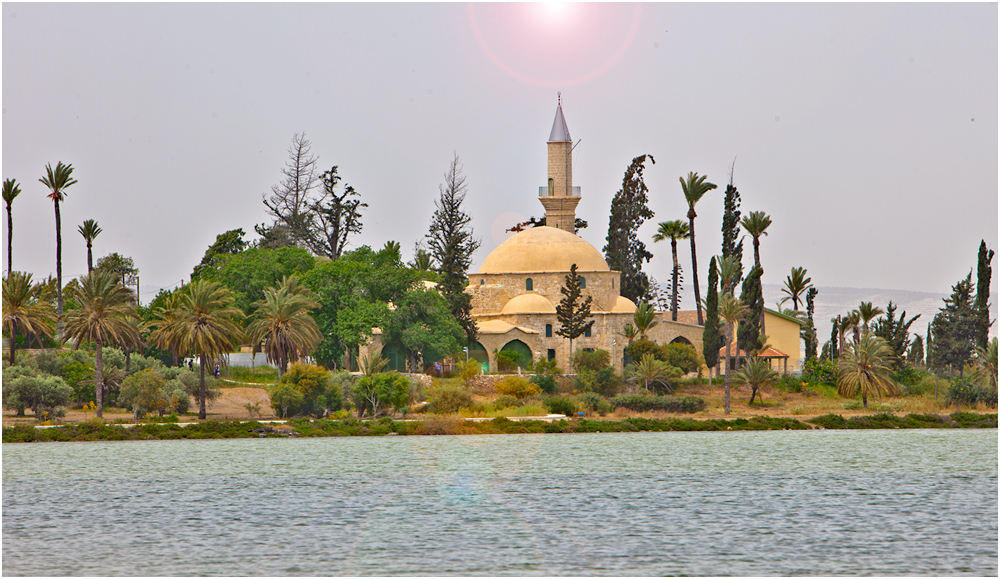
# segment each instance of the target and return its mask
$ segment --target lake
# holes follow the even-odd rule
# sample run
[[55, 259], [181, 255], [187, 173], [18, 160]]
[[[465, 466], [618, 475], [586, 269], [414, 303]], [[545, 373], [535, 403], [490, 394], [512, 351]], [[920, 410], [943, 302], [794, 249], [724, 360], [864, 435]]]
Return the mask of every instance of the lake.
[[389, 437], [23, 444], [3, 444], [2, 534], [4, 575], [774, 575], [998, 575], [997, 430], [866, 430]]

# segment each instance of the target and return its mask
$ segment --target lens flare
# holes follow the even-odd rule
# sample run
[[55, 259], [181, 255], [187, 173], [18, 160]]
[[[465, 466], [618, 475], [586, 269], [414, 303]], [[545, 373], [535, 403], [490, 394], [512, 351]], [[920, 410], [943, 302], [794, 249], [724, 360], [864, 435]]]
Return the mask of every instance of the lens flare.
[[521, 82], [544, 87], [569, 87], [590, 81], [611, 69], [626, 52], [634, 38], [640, 20], [641, 4], [614, 4], [547, 2], [538, 4], [506, 3], [468, 4], [468, 14], [471, 30], [486, 57], [505, 73]]

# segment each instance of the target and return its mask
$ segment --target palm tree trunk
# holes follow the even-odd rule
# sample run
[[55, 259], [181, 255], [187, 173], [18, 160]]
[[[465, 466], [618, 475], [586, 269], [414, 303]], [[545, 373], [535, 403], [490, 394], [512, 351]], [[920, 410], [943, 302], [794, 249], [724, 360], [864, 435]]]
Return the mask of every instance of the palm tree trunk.
[[57, 310], [58, 320], [57, 336], [61, 341], [62, 335], [64, 305], [63, 296], [61, 250], [61, 217], [59, 204], [58, 200], [54, 200], [54, 205], [56, 228], [56, 262], [57, 284]]
[[694, 224], [695, 216], [693, 206], [688, 214], [689, 218], [690, 242], [691, 246], [693, 282], [698, 322], [699, 325], [704, 325], [703, 315], [701, 305], [696, 252], [695, 231]]
[[12, 366], [16, 364], [16, 324], [12, 321], [10, 324], [10, 336], [9, 340], [10, 350], [10, 362]]
[[95, 339], [96, 348], [95, 357], [95, 387], [96, 409], [96, 415], [99, 419], [103, 417], [103, 392], [104, 388], [103, 377], [103, 348], [102, 350], [103, 341], [99, 335]]
[[724, 414], [730, 414], [730, 375], [731, 345], [733, 329], [731, 321], [726, 323], [726, 357], [724, 395]]
[[88, 239], [87, 244], [87, 256], [88, 274], [92, 273], [93, 268], [92, 255], [92, 244]]
[[679, 266], [677, 252], [677, 246], [676, 239], [671, 239], [672, 254], [673, 260], [672, 289], [672, 300], [671, 305], [672, 321], [677, 321], [678, 309], [678, 304], [677, 300], [678, 296], [678, 282]]
[[202, 353], [199, 358], [200, 360], [200, 398], [199, 419], [203, 420], [207, 418], [206, 401], [205, 368], [207, 363], [206, 356]]
[[8, 204], [7, 210], [8, 214], [8, 266], [7, 270], [9, 276], [12, 271], [12, 217], [11, 208]]

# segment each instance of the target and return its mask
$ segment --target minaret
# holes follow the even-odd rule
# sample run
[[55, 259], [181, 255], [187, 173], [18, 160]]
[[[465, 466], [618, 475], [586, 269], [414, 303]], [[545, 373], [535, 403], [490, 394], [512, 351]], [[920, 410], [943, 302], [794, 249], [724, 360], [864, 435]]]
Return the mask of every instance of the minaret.
[[580, 200], [580, 188], [572, 185], [572, 142], [561, 107], [561, 93], [559, 93], [559, 99], [553, 124], [547, 144], [548, 150], [548, 185], [539, 189], [539, 199], [545, 209], [546, 226], [555, 227], [575, 234], [575, 209]]

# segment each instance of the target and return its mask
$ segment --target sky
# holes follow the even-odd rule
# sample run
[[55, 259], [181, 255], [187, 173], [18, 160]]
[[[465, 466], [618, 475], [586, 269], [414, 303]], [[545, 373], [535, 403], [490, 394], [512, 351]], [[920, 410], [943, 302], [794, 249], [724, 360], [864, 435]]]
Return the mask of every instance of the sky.
[[[774, 220], [760, 246], [765, 283], [781, 283], [792, 267], [806, 267], [815, 285], [945, 293], [974, 267], [980, 239], [996, 249], [998, 234], [998, 4], [556, 4], [392, 4], [2, 3], [2, 176], [23, 184], [14, 205], [13, 268], [42, 278], [55, 273], [54, 214], [41, 178], [47, 163], [72, 163], [76, 180], [62, 204], [63, 280], [86, 273], [86, 249], [77, 227], [87, 218], [104, 228], [94, 245], [95, 259], [114, 251], [133, 258], [140, 271], [142, 302], [186, 279], [218, 233], [241, 227], [254, 240], [253, 225], [271, 221], [260, 199], [280, 179], [293, 133], [305, 132], [324, 170], [334, 165], [369, 205], [353, 247], [399, 241], [406, 260], [426, 233], [444, 173], [457, 153], [469, 186], [465, 205], [482, 245], [471, 268], [474, 272], [514, 223], [543, 213], [536, 194], [546, 182], [546, 143], [560, 91], [567, 125], [575, 142], [574, 183], [583, 189], [577, 215], [590, 223], [580, 235], [601, 250], [606, 240], [610, 203], [633, 156], [651, 154], [645, 175], [653, 217], [639, 229], [654, 258], [644, 269], [665, 284], [671, 263], [669, 243], [651, 243], [658, 223], [687, 216], [679, 178], [694, 170], [720, 186], [698, 203], [695, 228], [701, 274], [720, 246], [723, 191], [731, 175], [742, 196], [742, 211], [763, 210]], [[686, 283], [682, 307], [692, 308], [689, 245], [680, 245]], [[748, 238], [745, 262], [753, 260]]]

